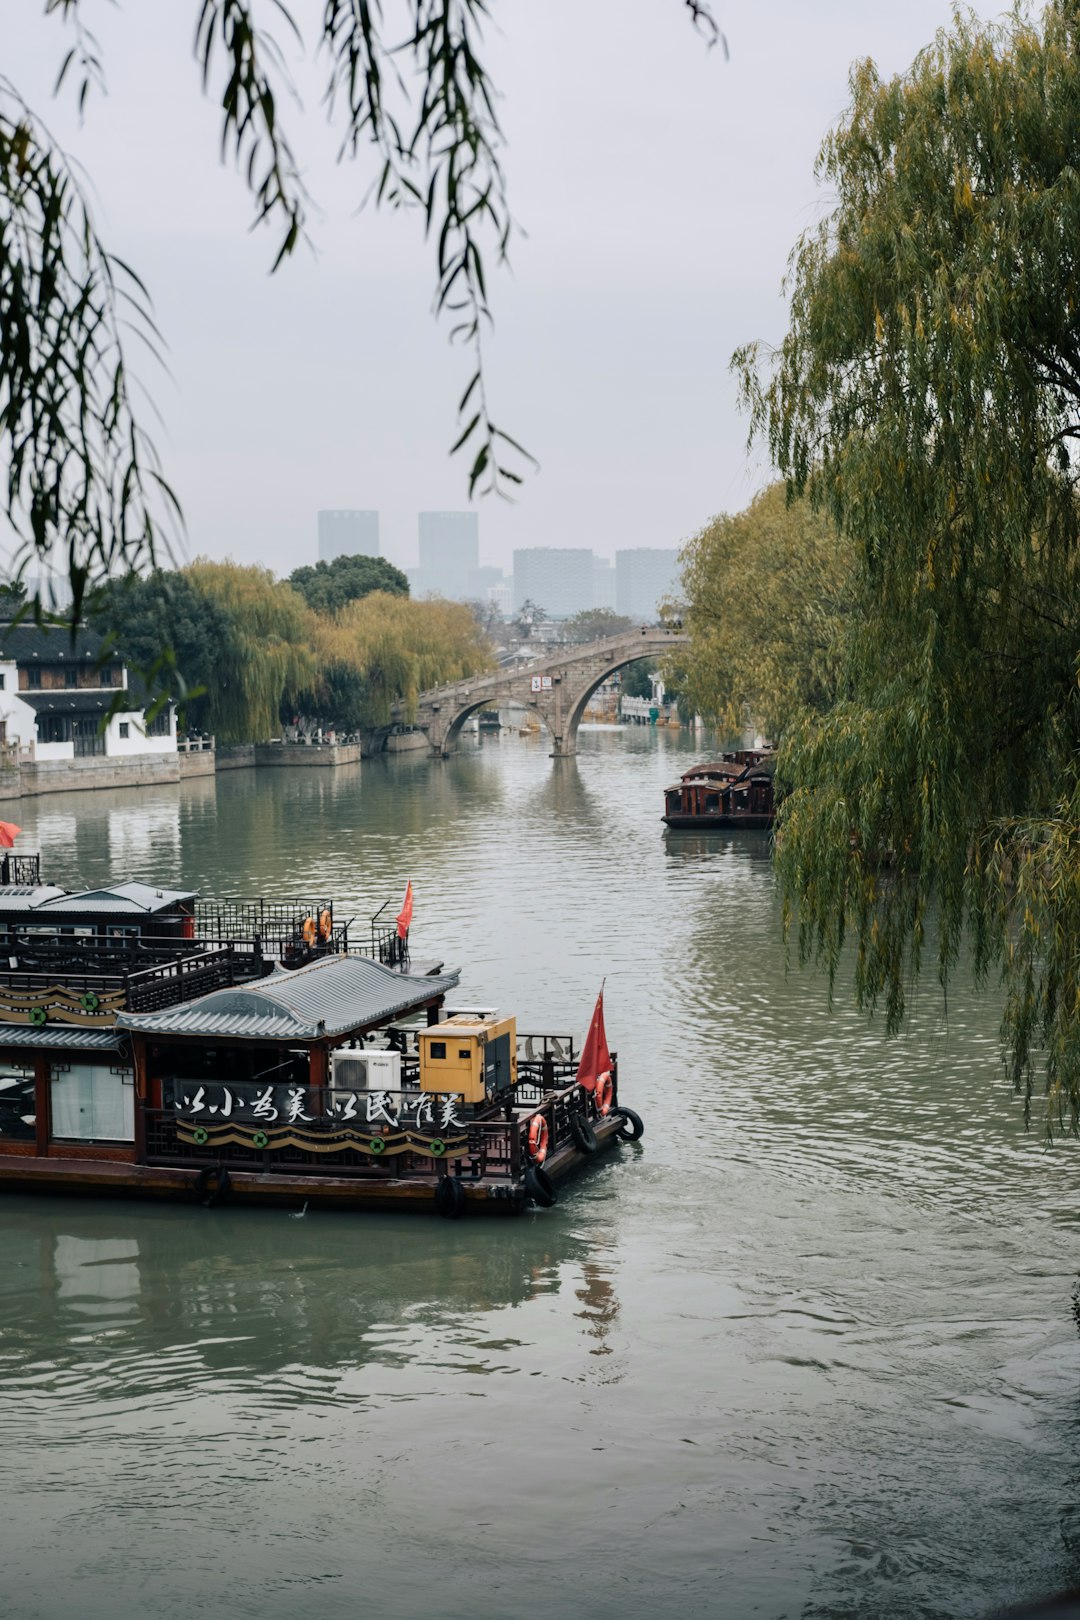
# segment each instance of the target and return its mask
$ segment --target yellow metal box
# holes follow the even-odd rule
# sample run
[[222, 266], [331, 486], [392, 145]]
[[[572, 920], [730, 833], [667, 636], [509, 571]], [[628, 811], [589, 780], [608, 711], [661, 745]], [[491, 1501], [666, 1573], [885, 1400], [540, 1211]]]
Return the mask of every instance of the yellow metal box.
[[516, 1018], [477, 1017], [470, 1015], [456, 1015], [418, 1032], [420, 1089], [435, 1093], [460, 1093], [466, 1103], [481, 1103], [493, 1094], [517, 1083]]

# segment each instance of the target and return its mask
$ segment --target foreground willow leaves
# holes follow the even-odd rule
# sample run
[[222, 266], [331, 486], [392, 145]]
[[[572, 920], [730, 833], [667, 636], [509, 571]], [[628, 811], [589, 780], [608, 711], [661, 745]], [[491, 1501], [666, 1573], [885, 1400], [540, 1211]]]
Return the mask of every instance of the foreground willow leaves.
[[1012, 1077], [1029, 1098], [1038, 1075], [1046, 1087], [1048, 1128], [1080, 1121], [1080, 518], [1075, 451], [1080, 434], [1080, 298], [1076, 254], [1080, 219], [1080, 5], [1054, 0], [1036, 26], [1019, 13], [991, 27], [962, 12], [905, 74], [886, 83], [867, 62], [853, 70], [851, 107], [821, 151], [818, 173], [838, 199], [830, 216], [798, 243], [791, 260], [791, 330], [774, 356], [750, 346], [735, 358], [754, 423], [792, 489], [829, 516], [854, 553], [859, 607], [846, 638], [843, 696], [824, 716], [808, 712], [786, 732], [780, 770], [791, 786], [778, 827], [778, 862], [787, 905], [803, 951], [837, 972], [846, 939], [854, 942], [856, 995], [867, 1008], [882, 1003], [895, 1029], [930, 936], [941, 981], [947, 983], [969, 931], [977, 973], [1006, 976], [1005, 1034]]

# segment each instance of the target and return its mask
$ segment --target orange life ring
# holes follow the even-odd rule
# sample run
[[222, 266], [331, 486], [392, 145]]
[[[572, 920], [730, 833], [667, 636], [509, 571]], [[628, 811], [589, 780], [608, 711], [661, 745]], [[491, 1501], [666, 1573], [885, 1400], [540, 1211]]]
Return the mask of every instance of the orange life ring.
[[598, 1112], [603, 1116], [607, 1116], [611, 1110], [614, 1094], [613, 1081], [609, 1071], [604, 1071], [597, 1079], [595, 1090], [595, 1096]]
[[547, 1157], [549, 1136], [547, 1122], [543, 1115], [537, 1114], [531, 1118], [528, 1134], [528, 1149], [531, 1160], [537, 1164], [542, 1164]]
[[320, 913], [318, 927], [319, 934], [323, 941], [328, 941], [332, 933], [332, 918], [329, 909], [324, 908]]
[[317, 935], [317, 930], [315, 921], [313, 917], [309, 915], [304, 919], [302, 926], [302, 936], [305, 943], [310, 946], [314, 945]]

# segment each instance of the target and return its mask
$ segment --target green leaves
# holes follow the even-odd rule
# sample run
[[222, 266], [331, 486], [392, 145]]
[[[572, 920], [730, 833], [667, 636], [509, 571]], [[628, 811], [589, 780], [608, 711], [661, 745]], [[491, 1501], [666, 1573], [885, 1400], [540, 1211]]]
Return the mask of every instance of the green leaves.
[[[77, 624], [88, 587], [112, 572], [152, 565], [158, 555], [168, 555], [179, 526], [179, 508], [151, 444], [134, 415], [122, 331], [133, 330], [156, 356], [158, 339], [144, 285], [122, 261], [107, 253], [96, 234], [83, 192], [73, 173], [7, 80], [0, 76], [0, 476], [3, 480], [0, 507], [22, 544], [14, 560], [13, 574], [20, 580], [35, 557], [50, 562], [57, 546], [65, 549]], [[39, 617], [47, 610], [39, 599], [32, 606]]]
[[[484, 243], [489, 242], [498, 262], [505, 260], [513, 228], [499, 154], [502, 138], [495, 112], [495, 94], [479, 55], [481, 28], [488, 15], [486, 0], [403, 0], [405, 31], [389, 44], [383, 34], [383, 7], [374, 0], [324, 0], [318, 43], [326, 70], [325, 107], [345, 125], [338, 156], [355, 158], [365, 146], [374, 150], [379, 162], [378, 178], [368, 194], [378, 206], [421, 212], [425, 233], [434, 238], [436, 262], [435, 313], [454, 317], [450, 337], [472, 349], [475, 370], [459, 406], [459, 433], [450, 453], [470, 448], [469, 494], [507, 491], [522, 481], [521, 466], [534, 460], [492, 420], [485, 401], [481, 338], [484, 322], [490, 323]], [[223, 153], [230, 149], [244, 169], [256, 203], [255, 224], [277, 221], [282, 232], [272, 269], [276, 270], [304, 236], [309, 202], [279, 116], [274, 80], [289, 88], [284, 61], [271, 35], [254, 27], [252, 0], [201, 0], [195, 45], [205, 87], [211, 85], [218, 48], [224, 56], [226, 77], [221, 95]], [[301, 37], [289, 11], [277, 0], [276, 9], [298, 41]], [[482, 406], [465, 415], [474, 392]]]
[[791, 327], [775, 357], [746, 348], [734, 360], [753, 421], [791, 487], [830, 517], [852, 553], [857, 609], [843, 636], [845, 684], [834, 707], [788, 728], [778, 770], [792, 788], [780, 811], [777, 844], [780, 880], [802, 950], [837, 972], [850, 937], [856, 996], [867, 1009], [883, 1004], [890, 1029], [900, 1024], [932, 920], [939, 978], [947, 985], [968, 936], [977, 974], [1006, 976], [1005, 1035], [1013, 1078], [1027, 1093], [1040, 1069], [1050, 1102], [1048, 1128], [1080, 1120], [1080, 1037], [1074, 963], [1080, 959], [1080, 700], [1075, 667], [1080, 634], [1080, 512], [1076, 488], [1080, 411], [1076, 244], [1080, 237], [1080, 23], [1074, 0], [1054, 0], [1037, 31], [1016, 12], [1003, 26], [985, 26], [963, 11], [901, 78], [883, 83], [869, 63], [852, 71], [850, 109], [823, 145], [817, 169], [838, 198], [833, 214], [798, 242], [790, 263]]

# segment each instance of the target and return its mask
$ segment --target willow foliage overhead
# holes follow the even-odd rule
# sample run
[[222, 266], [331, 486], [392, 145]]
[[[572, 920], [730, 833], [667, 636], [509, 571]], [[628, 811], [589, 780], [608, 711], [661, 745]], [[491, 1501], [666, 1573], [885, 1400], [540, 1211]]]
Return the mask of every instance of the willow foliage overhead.
[[685, 626], [691, 637], [690, 649], [672, 661], [688, 706], [711, 717], [730, 735], [750, 724], [773, 739], [781, 737], [793, 717], [830, 708], [839, 696], [843, 657], [842, 633], [853, 595], [853, 563], [850, 544], [842, 541], [829, 521], [804, 500], [790, 502], [779, 483], [758, 495], [744, 513], [716, 517], [684, 547], [681, 555]]
[[1005, 1029], [1014, 1079], [1028, 1090], [1040, 1070], [1047, 1086], [1049, 1126], [1080, 1119], [1080, 520], [1076, 484], [1080, 396], [1080, 3], [1055, 0], [1036, 25], [1017, 13], [1000, 27], [960, 14], [902, 77], [883, 82], [869, 62], [853, 70], [850, 109], [822, 149], [818, 171], [837, 199], [833, 213], [797, 245], [791, 265], [791, 330], [773, 357], [751, 348], [736, 357], [755, 424], [796, 493], [805, 493], [854, 547], [862, 608], [848, 645], [850, 693], [824, 717], [809, 716], [789, 734], [781, 764], [794, 789], [782, 808], [778, 844], [781, 876], [804, 953], [819, 955], [835, 973], [845, 936], [855, 935], [858, 998], [870, 1007], [882, 999], [895, 1028], [934, 915], [939, 973], [946, 981], [969, 926], [980, 973], [1001, 969], [1009, 986]]
[[[277, 231], [274, 270], [305, 240], [313, 207], [282, 110], [295, 114], [297, 99], [276, 31], [292, 47], [310, 44], [342, 160], [368, 156], [371, 165], [358, 183], [358, 201], [413, 213], [434, 248], [434, 307], [472, 358], [468, 380], [457, 406], [456, 450], [469, 455], [468, 492], [512, 489], [531, 457], [499, 426], [487, 394], [483, 342], [491, 326], [487, 267], [505, 260], [514, 228], [504, 174], [496, 89], [485, 66], [484, 34], [497, 0], [326, 0], [306, 13], [307, 38], [284, 0], [189, 0], [203, 90], [217, 102], [222, 154], [233, 157], [250, 194], [255, 224]], [[15, 85], [9, 49], [0, 76], [0, 509], [21, 542], [14, 563], [20, 575], [65, 553], [78, 624], [84, 596], [116, 574], [168, 563], [180, 513], [132, 402], [125, 339], [133, 331], [153, 348], [157, 338], [145, 289], [135, 272], [107, 250], [96, 233], [79, 170], [57, 146]], [[89, 0], [44, 0], [44, 10], [67, 26], [67, 49], [58, 50], [57, 90], [74, 85], [81, 115], [106, 81], [106, 62], [86, 23]], [[708, 43], [723, 42], [708, 0], [676, 0]], [[36, 597], [30, 604], [39, 615], [48, 605]]]

